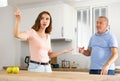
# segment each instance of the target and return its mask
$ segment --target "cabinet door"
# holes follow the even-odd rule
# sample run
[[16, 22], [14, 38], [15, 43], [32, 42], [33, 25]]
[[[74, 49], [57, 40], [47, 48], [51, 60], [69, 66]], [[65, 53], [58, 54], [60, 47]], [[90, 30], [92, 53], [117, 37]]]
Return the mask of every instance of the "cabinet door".
[[54, 39], [55, 37], [55, 39], [63, 37], [63, 19], [64, 21], [63, 14], [62, 9], [64, 9], [60, 6], [62, 5], [58, 5], [56, 6], [55, 6], [51, 8], [52, 22], [53, 22], [52, 25], [52, 29], [51, 38]]
[[74, 12], [72, 7], [66, 4], [63, 4], [55, 6], [55, 8], [56, 9], [52, 10], [51, 14], [52, 12], [53, 24], [53, 30], [51, 36], [52, 39], [67, 38], [71, 37], [70, 32], [74, 30], [73, 27], [72, 23], [73, 24], [72, 20], [73, 22], [72, 16], [73, 18], [73, 14]]
[[63, 7], [65, 9], [62, 10], [63, 14], [63, 21], [62, 19], [63, 26], [62, 24], [63, 30], [62, 32], [63, 38], [68, 38], [72, 39], [72, 36], [74, 32], [74, 28], [75, 24], [74, 25], [75, 17], [74, 12], [74, 8], [66, 4], [65, 3]]

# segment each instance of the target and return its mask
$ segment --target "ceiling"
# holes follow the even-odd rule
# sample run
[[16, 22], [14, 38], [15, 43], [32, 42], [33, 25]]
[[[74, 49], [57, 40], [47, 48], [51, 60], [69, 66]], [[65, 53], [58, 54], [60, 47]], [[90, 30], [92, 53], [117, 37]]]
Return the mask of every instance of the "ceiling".
[[8, 0], [9, 5], [10, 4], [14, 4], [19, 5], [25, 4], [38, 3], [49, 2], [47, 1], [51, 2], [49, 1], [56, 1], [54, 0]]
[[8, 4], [11, 5], [23, 5], [28, 4], [41, 3], [54, 2], [61, 1], [62, 2], [69, 3], [73, 3], [74, 2], [75, 3], [76, 2], [89, 1], [91, 0], [8, 0]]
[[[82, 2], [94, 2], [94, 1], [98, 2], [98, 0], [8, 0], [8, 4], [11, 5], [16, 5], [14, 6], [21, 5], [31, 4], [40, 3], [44, 3], [55, 2], [59, 2], [57, 1], [62, 2], [69, 4], [74, 4]], [[114, 2], [112, 1], [116, 2], [114, 1], [119, 2], [120, 2], [120, 0], [101, 0], [99, 1], [108, 2]]]

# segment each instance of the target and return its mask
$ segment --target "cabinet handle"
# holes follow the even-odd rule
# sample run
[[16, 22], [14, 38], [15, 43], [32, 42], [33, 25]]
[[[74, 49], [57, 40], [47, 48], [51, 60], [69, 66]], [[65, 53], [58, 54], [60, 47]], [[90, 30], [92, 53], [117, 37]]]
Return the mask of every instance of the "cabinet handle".
[[63, 38], [63, 26], [61, 29], [61, 35]]

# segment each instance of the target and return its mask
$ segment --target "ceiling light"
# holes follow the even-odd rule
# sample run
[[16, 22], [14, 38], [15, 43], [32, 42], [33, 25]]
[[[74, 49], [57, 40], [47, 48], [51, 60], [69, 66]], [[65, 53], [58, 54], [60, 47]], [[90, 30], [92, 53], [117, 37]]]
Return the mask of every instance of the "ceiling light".
[[0, 7], [6, 7], [8, 4], [7, 0], [0, 0]]

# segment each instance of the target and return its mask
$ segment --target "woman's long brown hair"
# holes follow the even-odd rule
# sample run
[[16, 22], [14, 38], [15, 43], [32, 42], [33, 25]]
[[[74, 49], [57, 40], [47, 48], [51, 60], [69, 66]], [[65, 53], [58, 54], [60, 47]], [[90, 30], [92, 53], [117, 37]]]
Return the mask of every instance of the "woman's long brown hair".
[[45, 33], [49, 33], [49, 35], [52, 30], [52, 18], [49, 12], [45, 11], [44, 11], [40, 13], [35, 21], [35, 23], [32, 27], [32, 29], [35, 29], [33, 30], [38, 31], [39, 30], [41, 26], [40, 22], [42, 18], [43, 13], [44, 14], [48, 14], [50, 17], [50, 22], [48, 27], [46, 28]]

